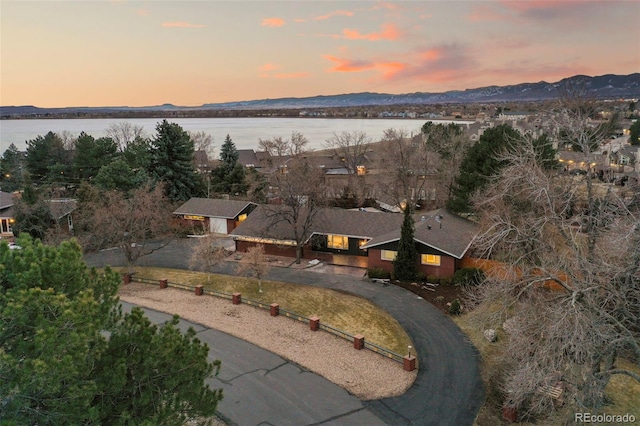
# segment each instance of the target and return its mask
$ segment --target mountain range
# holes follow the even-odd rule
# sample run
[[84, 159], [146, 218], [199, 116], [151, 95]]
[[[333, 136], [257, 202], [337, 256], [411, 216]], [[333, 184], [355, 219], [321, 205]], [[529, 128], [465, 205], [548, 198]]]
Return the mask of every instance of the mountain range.
[[41, 108], [34, 106], [0, 106], [0, 116], [4, 118], [64, 114], [101, 114], [153, 112], [169, 112], [213, 110], [254, 110], [322, 108], [432, 104], [473, 103], [491, 103], [533, 101], [541, 101], [559, 98], [563, 87], [578, 88], [588, 96], [597, 99], [621, 99], [640, 98], [640, 73], [625, 75], [616, 75], [610, 74], [592, 77], [583, 75], [577, 75], [552, 83], [544, 81], [505, 86], [490, 86], [472, 89], [450, 91], [439, 93], [420, 92], [404, 94], [358, 93], [298, 98], [281, 98], [219, 103], [209, 103], [198, 106], [178, 106], [171, 104], [140, 107], [83, 107]]

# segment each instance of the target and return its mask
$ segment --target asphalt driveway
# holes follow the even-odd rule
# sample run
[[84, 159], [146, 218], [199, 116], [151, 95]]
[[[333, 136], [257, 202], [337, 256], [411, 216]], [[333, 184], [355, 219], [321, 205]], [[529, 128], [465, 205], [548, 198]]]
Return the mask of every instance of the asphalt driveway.
[[[405, 329], [413, 341], [418, 354], [419, 371], [413, 386], [404, 394], [397, 397], [361, 402], [368, 413], [372, 413], [386, 425], [472, 425], [484, 399], [484, 393], [480, 377], [478, 353], [466, 337], [450, 319], [427, 302], [407, 290], [391, 285], [374, 284], [353, 276], [337, 275], [287, 268], [273, 268], [267, 279], [324, 287], [344, 291], [367, 298], [392, 315]], [[164, 248], [140, 260], [140, 265], [187, 269], [189, 256], [193, 241], [189, 239], [181, 239], [173, 242]], [[92, 266], [123, 265], [123, 258], [116, 249], [86, 256], [87, 263]], [[277, 398], [295, 398], [301, 410], [307, 405], [308, 398], [314, 398], [313, 393], [290, 393], [283, 389]], [[274, 422], [261, 424], [308, 424], [289, 417], [286, 412]], [[272, 393], [273, 389], [265, 388], [264, 384], [254, 383], [254, 398], [264, 398], [264, 392]], [[232, 261], [218, 267], [216, 272], [234, 275]], [[331, 421], [311, 422], [317, 424], [364, 424], [338, 421], [340, 416]], [[236, 423], [245, 424], [240, 417], [229, 417]], [[333, 398], [326, 398], [327, 404], [331, 404]], [[238, 415], [243, 416], [248, 413], [240, 411]], [[245, 357], [246, 350], [240, 352]]]

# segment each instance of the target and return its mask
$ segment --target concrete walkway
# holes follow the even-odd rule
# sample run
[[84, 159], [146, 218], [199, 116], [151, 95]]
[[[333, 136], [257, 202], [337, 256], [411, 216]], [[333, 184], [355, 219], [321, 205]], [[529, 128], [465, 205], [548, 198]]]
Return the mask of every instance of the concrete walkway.
[[[412, 339], [418, 354], [419, 371], [415, 383], [403, 396], [362, 402], [366, 409], [387, 425], [472, 425], [485, 397], [480, 377], [478, 352], [453, 322], [430, 304], [407, 290], [391, 285], [374, 284], [356, 277], [345, 275], [335, 275], [291, 268], [273, 268], [267, 279], [317, 286], [339, 290], [364, 297], [375, 303], [396, 318]], [[170, 268], [186, 269], [193, 241], [187, 239], [176, 241], [159, 251], [139, 261], [140, 266], [158, 266]], [[122, 256], [114, 250], [85, 256], [87, 263], [94, 266], [123, 265]], [[307, 398], [312, 398], [311, 394], [298, 393], [293, 395], [281, 394], [282, 398], [296, 397], [302, 410], [307, 404]], [[233, 261], [220, 266], [216, 272], [234, 275]], [[254, 398], [263, 398], [262, 393], [273, 391], [257, 383]], [[271, 424], [304, 424], [284, 417]], [[230, 418], [236, 422], [244, 424], [241, 418]], [[359, 424], [350, 422], [329, 424]]]

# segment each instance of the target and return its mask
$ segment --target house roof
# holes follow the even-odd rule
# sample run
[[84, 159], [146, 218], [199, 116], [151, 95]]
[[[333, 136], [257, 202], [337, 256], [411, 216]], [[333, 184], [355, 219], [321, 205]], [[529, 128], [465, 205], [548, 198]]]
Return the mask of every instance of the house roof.
[[[417, 214], [417, 219], [415, 225], [414, 240], [420, 243], [443, 252], [459, 259], [462, 258], [470, 246], [477, 231], [477, 227], [474, 223], [447, 212], [445, 209], [441, 209], [421, 214]], [[392, 242], [399, 241], [400, 237], [400, 227], [386, 233], [378, 236], [362, 246], [363, 249], [370, 248]]]
[[14, 205], [13, 195], [10, 193], [0, 191], [0, 210], [8, 208]]
[[199, 198], [191, 198], [172, 213], [178, 215], [192, 215], [232, 219], [236, 218], [247, 206], [257, 204], [247, 201], [217, 199]]
[[[311, 228], [311, 235], [325, 235], [332, 234], [349, 236], [355, 238], [371, 238], [400, 227], [403, 217], [397, 214], [390, 213], [359, 211], [346, 210], [337, 208], [323, 208], [318, 211]], [[280, 210], [288, 208], [284, 206], [267, 205], [261, 205], [243, 222], [230, 233], [238, 237], [263, 238], [273, 238], [281, 240], [293, 241], [295, 238], [292, 226], [282, 220], [278, 220]], [[302, 212], [303, 217], [307, 212]]]
[[77, 208], [77, 204], [76, 200], [70, 199], [51, 199], [53, 200], [48, 200], [51, 213], [54, 219], [58, 220], [66, 216], [72, 212]]
[[238, 163], [246, 167], [248, 166], [259, 167], [261, 166], [260, 162], [253, 149], [241, 149], [237, 150], [238, 154]]

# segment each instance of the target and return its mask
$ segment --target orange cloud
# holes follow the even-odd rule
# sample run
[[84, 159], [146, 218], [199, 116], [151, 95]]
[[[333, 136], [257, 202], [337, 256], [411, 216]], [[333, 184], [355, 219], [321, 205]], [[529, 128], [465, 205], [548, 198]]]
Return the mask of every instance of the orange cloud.
[[388, 24], [382, 24], [382, 31], [377, 33], [361, 34], [359, 31], [351, 29], [344, 29], [342, 33], [345, 39], [356, 40], [367, 40], [371, 41], [386, 40], [395, 40], [400, 37], [400, 33], [396, 26], [390, 23]]
[[313, 20], [325, 20], [335, 16], [353, 16], [354, 14], [353, 12], [346, 10], [338, 10], [327, 13], [329, 14], [314, 17]]
[[143, 9], [139, 9], [135, 12], [139, 15], [142, 16], [149, 16], [149, 14], [148, 10]]
[[206, 26], [202, 24], [194, 24], [186, 22], [164, 22], [163, 24], [162, 22], [162, 27], [171, 28], [203, 28]]
[[335, 64], [332, 68], [328, 69], [328, 72], [361, 72], [363, 71], [374, 70], [382, 73], [383, 77], [387, 78], [404, 69], [406, 65], [399, 62], [380, 62], [360, 60], [352, 60], [344, 58], [340, 58], [330, 55], [323, 55], [323, 58], [329, 60]]
[[266, 72], [272, 71], [280, 68], [280, 67], [274, 64], [270, 63], [267, 63], [257, 68], [259, 71]]
[[284, 19], [279, 18], [276, 17], [272, 18], [265, 18], [263, 19], [261, 24], [262, 26], [271, 27], [282, 27], [285, 23]]

